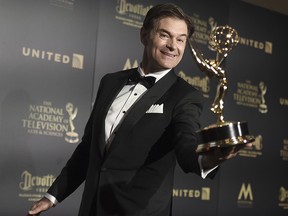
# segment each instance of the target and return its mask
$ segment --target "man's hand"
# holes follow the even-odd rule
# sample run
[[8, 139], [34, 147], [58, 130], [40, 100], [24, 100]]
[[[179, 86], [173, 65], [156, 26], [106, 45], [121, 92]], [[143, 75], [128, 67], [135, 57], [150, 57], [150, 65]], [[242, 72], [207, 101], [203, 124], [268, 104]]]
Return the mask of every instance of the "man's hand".
[[225, 161], [233, 158], [236, 157], [239, 151], [244, 148], [250, 148], [254, 145], [251, 143], [246, 144], [234, 145], [230, 147], [220, 148], [213, 149], [213, 150], [202, 153], [203, 158], [202, 161], [202, 165], [204, 170], [213, 168], [214, 167], [218, 165], [219, 165]]
[[49, 209], [52, 207], [53, 207], [53, 203], [48, 199], [45, 197], [43, 197], [43, 198], [36, 202], [31, 208], [28, 212], [28, 216], [35, 216], [40, 215], [40, 213]]

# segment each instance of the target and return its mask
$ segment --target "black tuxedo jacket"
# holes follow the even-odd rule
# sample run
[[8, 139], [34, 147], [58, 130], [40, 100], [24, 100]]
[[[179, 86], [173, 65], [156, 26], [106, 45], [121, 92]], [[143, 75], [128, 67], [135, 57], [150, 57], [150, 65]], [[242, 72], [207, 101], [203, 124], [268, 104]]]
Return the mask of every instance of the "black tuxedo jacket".
[[[105, 136], [104, 127], [106, 114], [114, 99], [125, 84], [132, 71], [137, 69], [133, 69], [106, 75], [102, 78], [92, 112], [86, 126], [82, 140], [55, 181], [48, 191], [60, 202], [70, 194], [85, 180], [85, 186], [78, 216], [142, 216], [146, 215], [157, 216], [167, 216], [171, 214], [173, 179], [176, 160], [184, 171], [200, 174], [196, 153], [195, 132], [199, 127], [199, 119], [202, 109], [202, 94], [182, 79], [175, 75], [173, 69], [161, 79], [138, 100], [128, 113], [117, 130], [108, 150], [105, 150]], [[163, 113], [145, 112], [154, 104], [163, 105]]]

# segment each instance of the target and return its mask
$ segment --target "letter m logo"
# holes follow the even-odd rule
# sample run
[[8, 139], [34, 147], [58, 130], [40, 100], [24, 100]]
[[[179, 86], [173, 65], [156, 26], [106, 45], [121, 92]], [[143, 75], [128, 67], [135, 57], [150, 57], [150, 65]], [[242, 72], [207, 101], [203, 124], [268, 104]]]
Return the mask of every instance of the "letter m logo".
[[243, 183], [240, 190], [238, 197], [238, 200], [244, 199], [245, 200], [253, 200], [253, 196], [251, 186], [249, 183], [247, 186]]
[[124, 64], [123, 70], [125, 70], [133, 68], [138, 67], [138, 61], [136, 60], [135, 59], [133, 65], [132, 66], [131, 62], [129, 58], [126, 60], [125, 66]]

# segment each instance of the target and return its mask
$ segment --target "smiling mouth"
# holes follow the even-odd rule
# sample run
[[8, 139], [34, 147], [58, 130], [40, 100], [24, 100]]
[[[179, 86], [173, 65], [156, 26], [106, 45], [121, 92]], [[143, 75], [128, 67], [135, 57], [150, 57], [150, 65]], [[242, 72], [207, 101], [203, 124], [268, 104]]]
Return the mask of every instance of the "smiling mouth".
[[177, 55], [165, 52], [162, 52], [163, 54], [169, 57], [173, 57], [172, 58], [177, 56]]

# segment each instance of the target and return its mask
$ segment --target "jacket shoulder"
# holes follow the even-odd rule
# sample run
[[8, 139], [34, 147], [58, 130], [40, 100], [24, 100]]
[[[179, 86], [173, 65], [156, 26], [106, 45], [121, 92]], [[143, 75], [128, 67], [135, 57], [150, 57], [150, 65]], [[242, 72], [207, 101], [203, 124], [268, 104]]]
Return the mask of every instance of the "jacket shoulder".
[[110, 78], [115, 77], [120, 77], [127, 76], [127, 74], [129, 74], [133, 71], [138, 69], [136, 68], [130, 68], [132, 69], [123, 70], [109, 73], [105, 74], [102, 79]]
[[176, 85], [177, 85], [183, 89], [185, 91], [194, 91], [199, 93], [200, 95], [201, 93], [201, 91], [195, 87], [190, 84], [182, 78], [178, 76], [176, 83]]

